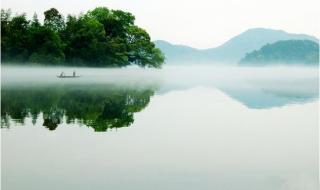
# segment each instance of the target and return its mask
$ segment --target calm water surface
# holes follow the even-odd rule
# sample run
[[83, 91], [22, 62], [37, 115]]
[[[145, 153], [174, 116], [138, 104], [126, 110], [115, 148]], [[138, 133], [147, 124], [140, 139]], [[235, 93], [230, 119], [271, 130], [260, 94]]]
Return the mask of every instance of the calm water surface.
[[67, 189], [72, 190], [88, 189], [145, 190], [155, 189], [164, 190], [210, 190], [214, 189], [231, 190], [246, 190], [250, 189], [267, 190], [317, 190], [319, 186], [319, 175], [318, 170], [319, 154], [318, 69], [309, 67], [288, 68], [284, 67], [264, 68], [200, 67], [191, 66], [187, 67], [166, 67], [161, 70], [145, 70], [136, 68], [120, 69], [93, 69], [79, 68], [75, 70], [83, 77], [76, 79], [59, 79], [55, 76], [62, 71], [71, 73], [74, 68], [27, 68], [3, 67], [1, 96], [2, 189], [9, 190]]

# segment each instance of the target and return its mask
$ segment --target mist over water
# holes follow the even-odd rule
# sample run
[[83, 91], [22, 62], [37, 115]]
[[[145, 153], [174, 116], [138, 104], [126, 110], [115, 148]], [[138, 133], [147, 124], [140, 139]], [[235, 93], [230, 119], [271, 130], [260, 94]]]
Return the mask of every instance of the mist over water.
[[[137, 67], [117, 68], [88, 68], [66, 67], [26, 67], [2, 66], [2, 87], [12, 87], [21, 85], [33, 87], [51, 85], [82, 85], [99, 84], [125, 86], [128, 88], [133, 88], [156, 87], [156, 93], [162, 94], [174, 90], [180, 90], [198, 87], [208, 87], [217, 89], [238, 100], [249, 106], [258, 108], [268, 106], [284, 105], [291, 102], [301, 102], [313, 100], [318, 98], [319, 88], [319, 72], [318, 67], [290, 66], [250, 67], [222, 66], [202, 65], [190, 65], [186, 66], [164, 66], [163, 69], [145, 69]], [[74, 70], [81, 78], [56, 78], [62, 71], [67, 75], [71, 75]]]
[[[318, 67], [249, 67], [194, 65], [186, 66], [164, 66], [161, 70], [130, 67], [121, 69], [56, 67], [37, 67], [31, 68], [2, 66], [2, 91], [2, 130], [2, 179], [3, 187], [7, 189], [50, 189], [102, 189], [107, 188], [120, 190], [179, 189], [202, 189], [245, 190], [249, 189], [268, 190], [316, 190], [320, 187], [318, 182], [319, 140], [318, 119], [319, 74]], [[74, 70], [81, 78], [56, 78], [62, 72], [70, 76]]]
[[[120, 68], [105, 68], [49, 67], [40, 67], [2, 66], [2, 85], [29, 83], [45, 84], [49, 83], [53, 84], [68, 83], [132, 83], [147, 84], [160, 82], [169, 85], [175, 85], [198, 86], [204, 85], [225, 86], [235, 86], [239, 87], [249, 81], [257, 84], [270, 83], [274, 81], [285, 82], [294, 82], [299, 81], [308, 82], [310, 86], [316, 87], [319, 72], [318, 67], [292, 66], [249, 67], [225, 66], [197, 65], [190, 65], [186, 66], [165, 66], [161, 69], [155, 69], [134, 67]], [[66, 75], [72, 75], [73, 70], [82, 77], [74, 79], [60, 79], [56, 77], [63, 71]]]

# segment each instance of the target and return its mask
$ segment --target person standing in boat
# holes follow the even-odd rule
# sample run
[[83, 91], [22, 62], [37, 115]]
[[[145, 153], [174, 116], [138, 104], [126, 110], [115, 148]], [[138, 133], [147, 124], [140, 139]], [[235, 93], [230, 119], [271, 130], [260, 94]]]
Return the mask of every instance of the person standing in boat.
[[75, 69], [73, 72], [73, 77], [77, 76], [76, 75]]
[[64, 76], [64, 72], [61, 72], [60, 77], [63, 77]]

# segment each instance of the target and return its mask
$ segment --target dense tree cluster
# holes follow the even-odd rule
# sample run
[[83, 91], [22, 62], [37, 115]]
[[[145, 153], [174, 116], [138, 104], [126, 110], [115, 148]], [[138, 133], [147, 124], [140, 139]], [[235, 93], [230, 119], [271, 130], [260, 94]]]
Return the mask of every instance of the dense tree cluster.
[[264, 46], [260, 49], [247, 54], [241, 61], [242, 64], [253, 64], [286, 63], [310, 64], [314, 65], [319, 64], [319, 44], [315, 42], [308, 40], [285, 40], [283, 41], [279, 41], [272, 44], [268, 44]]
[[164, 61], [164, 56], [160, 50], [156, 48], [149, 35], [144, 29], [140, 28], [134, 24], [135, 17], [130, 13], [117, 10], [110, 10], [105, 7], [99, 7], [82, 15], [76, 16], [68, 15], [66, 20], [54, 7], [44, 12], [44, 19], [43, 23], [39, 22], [36, 13], [32, 20], [28, 20], [25, 14], [16, 15], [12, 17], [10, 10], [1, 10], [1, 57], [3, 62], [39, 63], [50, 64], [67, 64], [91, 66], [125, 66], [135, 64], [144, 67], [160, 67]]

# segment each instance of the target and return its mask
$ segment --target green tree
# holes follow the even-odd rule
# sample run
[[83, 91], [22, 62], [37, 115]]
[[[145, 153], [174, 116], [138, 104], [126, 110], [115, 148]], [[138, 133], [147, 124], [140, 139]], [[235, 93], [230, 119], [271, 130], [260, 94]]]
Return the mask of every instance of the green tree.
[[9, 26], [11, 18], [11, 10], [9, 9], [7, 10], [1, 9], [1, 59], [3, 60], [7, 60], [8, 58], [8, 53], [9, 49], [8, 48], [9, 32], [10, 31]]
[[27, 20], [25, 14], [20, 15], [10, 18], [10, 11], [1, 10], [1, 27], [2, 31], [1, 35], [2, 59], [5, 61], [38, 62], [49, 64], [55, 64], [59, 63], [92, 66], [97, 66], [120, 67], [135, 64], [144, 67], [153, 67], [160, 68], [164, 61], [164, 56], [160, 50], [156, 48], [150, 37], [148, 33], [134, 24], [135, 17], [130, 13], [119, 10], [110, 10], [105, 7], [98, 7], [93, 10], [79, 16], [68, 16], [65, 24], [63, 17], [56, 8], [52, 8], [44, 12], [44, 24], [42, 25], [35, 14], [32, 20]]
[[37, 26], [39, 27], [33, 26], [35, 27], [30, 28], [29, 37], [29, 42], [30, 50], [32, 50], [32, 52], [29, 58], [29, 61], [32, 62], [50, 64], [58, 64], [63, 62], [65, 57], [64, 54], [63, 49], [64, 51], [64, 45], [58, 34], [50, 29], [46, 27], [42, 26]]
[[38, 17], [36, 13], [34, 13], [33, 18], [31, 22], [31, 27], [40, 27], [41, 25], [38, 19]]
[[99, 7], [92, 10], [94, 11], [89, 11], [86, 16], [92, 17], [99, 21], [99, 22], [103, 24], [107, 36], [112, 37], [118, 37], [125, 38], [125, 37], [127, 33], [127, 29], [134, 24], [135, 17], [130, 13], [124, 12], [120, 10], [109, 10], [108, 8], [104, 7]]
[[28, 61], [32, 62], [50, 64], [55, 64], [62, 63], [64, 60], [64, 45], [57, 32], [48, 27], [44, 26], [41, 25], [38, 19], [36, 14], [34, 14], [33, 19], [29, 27], [28, 34], [28, 42], [30, 54]]
[[59, 12], [57, 9], [53, 8], [50, 9], [44, 12], [45, 19], [44, 20], [44, 26], [45, 26], [57, 32], [63, 30], [64, 26], [65, 26], [63, 17]]
[[128, 31], [127, 39], [129, 59], [129, 62], [145, 67], [146, 66], [153, 67], [157, 67], [155, 68], [161, 67], [161, 65], [164, 61], [164, 56], [160, 50], [156, 48], [154, 43], [150, 41], [150, 37], [146, 31], [136, 26], [131, 26]]
[[67, 44], [66, 51], [66, 55], [67, 61], [77, 64], [81, 63], [84, 64], [90, 64], [96, 66], [103, 66], [108, 58], [106, 41], [105, 32], [102, 24], [95, 19], [89, 17], [83, 16], [79, 18], [69, 16], [66, 25], [66, 29], [64, 33], [65, 40]]
[[4, 39], [4, 43], [2, 44], [1, 44], [3, 49], [1, 53], [3, 54], [2, 57], [4, 60], [24, 62], [27, 61], [28, 55], [29, 57], [28, 42], [28, 30], [29, 22], [26, 18], [26, 14], [22, 14], [12, 18], [4, 27], [4, 33], [1, 33], [1, 37], [5, 38]]

